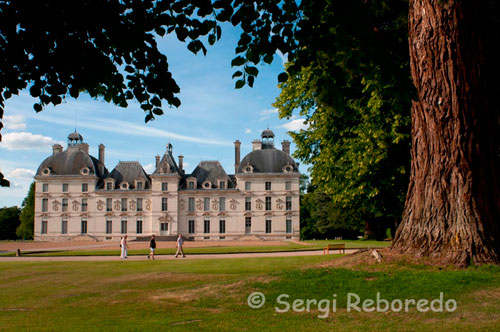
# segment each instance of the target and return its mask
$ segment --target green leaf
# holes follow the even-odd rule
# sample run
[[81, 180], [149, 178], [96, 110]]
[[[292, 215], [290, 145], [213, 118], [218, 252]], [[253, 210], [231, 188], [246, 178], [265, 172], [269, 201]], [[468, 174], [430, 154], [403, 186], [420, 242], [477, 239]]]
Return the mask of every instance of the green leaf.
[[154, 119], [154, 117], [152, 113], [148, 113], [145, 118], [145, 123], [147, 123], [152, 120]]
[[148, 111], [152, 109], [153, 107], [153, 105], [149, 104], [141, 104], [140, 106], [143, 110]]
[[160, 99], [156, 96], [152, 98], [151, 101], [151, 102], [154, 106], [161, 107], [162, 104]]
[[232, 67], [236, 66], [240, 66], [243, 65], [246, 61], [245, 57], [239, 56], [235, 58], [231, 61], [231, 65]]
[[245, 72], [250, 75], [253, 76], [257, 76], [259, 72], [259, 71], [256, 67], [250, 66], [245, 66]]
[[236, 71], [232, 76], [233, 79], [237, 77], [239, 77], [243, 75], [244, 74], [240, 71]]
[[288, 78], [288, 74], [284, 72], [283, 72], [278, 75], [278, 82], [281, 83], [286, 82]]
[[235, 87], [236, 89], [240, 89], [245, 85], [245, 81], [242, 79], [237, 81], [236, 80]]
[[255, 76], [248, 76], [247, 78], [247, 82], [249, 86], [249, 87], [253, 87]]
[[158, 108], [154, 108], [153, 111], [154, 114], [159, 115], [163, 115], [164, 113], [162, 109]]
[[37, 103], [33, 105], [34, 110], [37, 112], [37, 113], [42, 111], [43, 109], [41, 104]]

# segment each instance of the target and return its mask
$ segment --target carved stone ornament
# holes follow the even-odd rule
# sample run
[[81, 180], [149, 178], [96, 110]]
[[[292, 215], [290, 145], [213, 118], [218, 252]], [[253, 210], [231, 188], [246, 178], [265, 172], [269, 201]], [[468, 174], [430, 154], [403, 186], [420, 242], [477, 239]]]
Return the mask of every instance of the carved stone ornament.
[[135, 211], [136, 209], [136, 201], [134, 200], [130, 200], [129, 206], [129, 210], [131, 211]]
[[52, 207], [53, 211], [58, 211], [59, 209], [59, 207], [61, 203], [59, 201], [55, 200], [52, 203], [53, 206]]
[[179, 208], [180, 210], [184, 210], [185, 208], [185, 202], [182, 198], [179, 202]]
[[219, 208], [219, 204], [218, 200], [214, 199], [212, 201], [212, 209], [214, 210], [218, 210]]
[[202, 200], [201, 199], [197, 199], [196, 202], [196, 206], [197, 210], [201, 210], [203, 209], [203, 205], [204, 205]]
[[231, 210], [235, 210], [237, 208], [237, 204], [239, 204], [237, 200], [233, 199], [231, 199], [230, 202], [230, 208]]
[[277, 209], [281, 210], [283, 209], [283, 205], [284, 201], [280, 198], [276, 200], [276, 205]]
[[150, 199], [147, 199], [145, 205], [146, 210], [150, 211], [151, 209], [151, 203], [152, 203]]
[[78, 211], [79, 207], [79, 202], [75, 200], [73, 201], [72, 202], [72, 207], [73, 211]]
[[262, 210], [263, 206], [263, 202], [264, 203], [260, 198], [256, 200], [256, 207], [258, 210]]
[[119, 211], [121, 206], [121, 202], [119, 200], [115, 200], [113, 206], [115, 211]]
[[98, 211], [103, 211], [105, 203], [103, 202], [105, 201], [99, 200], [96, 203], [96, 207]]

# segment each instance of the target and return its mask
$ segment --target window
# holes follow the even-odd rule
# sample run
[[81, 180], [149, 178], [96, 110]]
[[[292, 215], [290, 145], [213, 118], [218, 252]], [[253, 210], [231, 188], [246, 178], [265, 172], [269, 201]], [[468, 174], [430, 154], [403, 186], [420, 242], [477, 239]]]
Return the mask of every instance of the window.
[[112, 190], [113, 188], [113, 183], [111, 182], [107, 182], [106, 185], [106, 190]]
[[164, 191], [168, 191], [168, 183], [166, 182], [162, 182], [161, 186], [161, 190]]
[[219, 200], [219, 211], [225, 211], [225, 197], [220, 197]]
[[272, 232], [272, 221], [269, 219], [267, 219], [266, 222], [265, 227], [266, 225], [266, 233], [268, 233], [268, 234]]
[[67, 212], [68, 210], [68, 200], [69, 199], [66, 198], [62, 199], [62, 210], [63, 212]]
[[88, 210], [87, 207], [88, 209], [88, 202], [87, 198], [83, 198], [81, 201], [81, 204], [82, 212], [84, 212]]
[[44, 198], [43, 200], [42, 198], [42, 212], [47, 212], [48, 210], [48, 199]]
[[246, 217], [245, 220], [245, 234], [251, 234], [251, 217]]
[[68, 185], [67, 183], [63, 183], [62, 186], [62, 192], [68, 192]]
[[142, 220], [137, 220], [136, 223], [136, 233], [138, 234], [142, 234], [142, 227], [143, 225]]
[[291, 190], [291, 181], [286, 181], [285, 184], [285, 190]]
[[163, 232], [168, 232], [168, 223], [161, 223], [160, 226], [160, 230]]
[[106, 201], [106, 211], [108, 212], [112, 211], [112, 198], [107, 198]]
[[86, 219], [82, 219], [81, 222], [81, 233], [83, 234], [87, 234], [87, 221]]
[[219, 189], [225, 189], [226, 185], [225, 187], [225, 181], [220, 181], [219, 184]]
[[245, 209], [246, 211], [250, 211], [251, 209], [251, 197], [245, 197]]
[[219, 233], [224, 234], [225, 232], [225, 220], [219, 220]]
[[189, 197], [188, 204], [188, 211], [194, 211], [194, 206], [195, 206], [194, 202], [194, 198], [193, 197]]
[[265, 190], [271, 190], [271, 182], [265, 182]]
[[42, 192], [48, 192], [48, 185], [47, 183], [43, 183], [42, 186]]
[[112, 232], [112, 220], [106, 220], [106, 234], [111, 234]]
[[188, 189], [194, 189], [194, 181], [189, 181], [188, 184]]
[[122, 198], [121, 201], [121, 210], [122, 212], [126, 212], [127, 210], [127, 198]]
[[209, 211], [210, 209], [210, 199], [209, 197], [205, 197], [204, 200], [204, 211]]
[[162, 197], [161, 204], [161, 210], [164, 211], [168, 211], [168, 198], [166, 197]]
[[204, 233], [210, 233], [210, 220], [204, 220]]
[[271, 197], [266, 197], [265, 200], [265, 210], [270, 211], [271, 209]]
[[88, 183], [82, 183], [82, 192], [88, 192]]
[[291, 210], [292, 208], [292, 197], [286, 197], [286, 210]]
[[251, 182], [245, 182], [245, 190], [251, 190]]
[[139, 190], [143, 190], [143, 182], [137, 182], [137, 186], [136, 189]]
[[292, 233], [292, 220], [289, 218], [287, 218], [286, 221], [286, 233]]
[[143, 211], [142, 202], [143, 204], [143, 199], [141, 198], [137, 198], [137, 211]]
[[122, 219], [121, 222], [121, 232], [122, 234], [126, 234], [127, 232], [127, 219]]
[[189, 220], [188, 223], [188, 232], [191, 234], [195, 233], [195, 221], [193, 220]]
[[63, 219], [61, 222], [61, 234], [67, 234], [68, 229], [67, 228], [67, 220]]
[[48, 224], [47, 220], [42, 220], [41, 229], [41, 234], [47, 234]]

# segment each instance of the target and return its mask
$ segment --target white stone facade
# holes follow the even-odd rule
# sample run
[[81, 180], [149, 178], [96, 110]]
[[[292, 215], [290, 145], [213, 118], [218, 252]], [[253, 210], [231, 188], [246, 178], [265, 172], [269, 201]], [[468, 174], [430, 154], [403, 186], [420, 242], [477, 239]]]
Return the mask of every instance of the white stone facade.
[[239, 154], [240, 142], [235, 142], [235, 175], [227, 175], [218, 162], [214, 161], [201, 162], [191, 174], [186, 174], [182, 168], [182, 155], [177, 164], [172, 155], [172, 146], [168, 145], [163, 158], [156, 157], [156, 171], [152, 174], [146, 174], [138, 162], [120, 162], [110, 174], [104, 166], [104, 145], [99, 145], [99, 160], [88, 154], [88, 147], [78, 133], [72, 133], [68, 139], [68, 148], [63, 151], [61, 145], [55, 145], [53, 154], [42, 163], [36, 175], [35, 204], [35, 239], [52, 241], [73, 239], [87, 236], [99, 240], [115, 240], [125, 235], [132, 239], [152, 235], [173, 237], [182, 234], [186, 238], [196, 240], [236, 240], [248, 237], [269, 240], [300, 239], [299, 198], [299, 177], [298, 166], [289, 155], [289, 142], [283, 142], [283, 151], [275, 149], [271, 138], [264, 135], [261, 144], [254, 144], [254, 150], [240, 162]]

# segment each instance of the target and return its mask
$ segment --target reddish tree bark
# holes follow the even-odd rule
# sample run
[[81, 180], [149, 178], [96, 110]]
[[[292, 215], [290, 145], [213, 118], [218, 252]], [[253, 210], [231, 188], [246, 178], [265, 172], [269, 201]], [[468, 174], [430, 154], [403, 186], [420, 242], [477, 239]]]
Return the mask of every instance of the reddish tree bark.
[[495, 84], [489, 66], [494, 63], [488, 59], [481, 19], [483, 2], [451, 0], [410, 0], [409, 21], [409, 41], [412, 77], [418, 93], [418, 99], [412, 103], [412, 121], [411, 176], [402, 221], [397, 231], [392, 250], [404, 253], [437, 257], [445, 261], [461, 265], [475, 263], [500, 261], [500, 185], [498, 174], [500, 169], [497, 101], [499, 95], [491, 95], [490, 84]]

